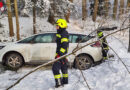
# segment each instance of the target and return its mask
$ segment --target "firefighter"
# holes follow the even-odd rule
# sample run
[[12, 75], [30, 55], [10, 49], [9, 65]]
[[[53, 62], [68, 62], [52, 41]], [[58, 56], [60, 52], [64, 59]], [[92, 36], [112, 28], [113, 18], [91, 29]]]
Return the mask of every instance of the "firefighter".
[[[66, 32], [67, 24], [66, 20], [62, 19], [58, 19], [56, 22], [56, 27], [57, 31], [56, 38], [57, 47], [56, 50], [56, 54], [55, 58], [59, 58], [59, 57], [64, 55], [68, 52], [69, 42], [69, 35], [67, 31]], [[68, 84], [68, 64], [67, 64], [68, 62], [66, 58], [64, 58], [58, 61], [53, 64], [52, 69], [54, 75], [55, 81], [55, 87], [57, 88], [62, 85], [67, 84]], [[60, 71], [61, 69], [62, 74], [61, 76]]]
[[108, 59], [107, 52], [108, 54], [109, 48], [106, 38], [101, 39], [103, 36], [104, 38], [103, 32], [99, 30], [100, 31], [97, 31], [98, 38], [102, 40], [100, 41], [102, 49], [103, 60], [104, 60]]

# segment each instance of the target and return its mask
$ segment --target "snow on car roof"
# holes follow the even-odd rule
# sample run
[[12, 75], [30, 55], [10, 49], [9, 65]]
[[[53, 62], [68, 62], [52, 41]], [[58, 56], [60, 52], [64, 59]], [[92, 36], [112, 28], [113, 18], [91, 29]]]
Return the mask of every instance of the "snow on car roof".
[[[68, 31], [69, 34], [78, 34], [87, 35], [83, 32], [80, 32], [72, 31]], [[46, 31], [42, 33], [39, 34], [50, 33], [57, 33], [57, 31]]]

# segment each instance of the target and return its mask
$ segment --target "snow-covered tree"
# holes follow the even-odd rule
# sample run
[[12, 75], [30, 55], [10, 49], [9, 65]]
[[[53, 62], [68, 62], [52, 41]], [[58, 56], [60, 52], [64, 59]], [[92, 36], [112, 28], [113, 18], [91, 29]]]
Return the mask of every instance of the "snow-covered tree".
[[[68, 0], [36, 0], [35, 4], [36, 8], [37, 11], [38, 9], [37, 14], [37, 15], [44, 16], [44, 17], [49, 15], [49, 18], [53, 18], [51, 17], [55, 18], [53, 20], [58, 17], [58, 18], [61, 17], [63, 18], [65, 14], [69, 12], [70, 9], [70, 12], [74, 12], [72, 11], [75, 10], [74, 4]], [[34, 3], [33, 0], [25, 0], [25, 6], [22, 12], [22, 14], [30, 14], [32, 12], [32, 8], [34, 4], [32, 3]]]
[[48, 21], [53, 24], [55, 23], [55, 19], [58, 18], [64, 18], [64, 14], [65, 15], [70, 12], [70, 13], [75, 12], [75, 8], [73, 3], [68, 0], [50, 0], [50, 5], [49, 12], [49, 16]]
[[[24, 8], [21, 13], [23, 15], [28, 15], [32, 13], [32, 11], [34, 4], [35, 3], [35, 7], [37, 11], [37, 14], [40, 15], [44, 15], [45, 16], [48, 12], [50, 6], [50, 2], [47, 0], [25, 0], [25, 4]], [[34, 2], [34, 1], [35, 1], [35, 2]]]
[[[17, 0], [18, 8], [18, 12], [20, 16], [21, 14], [21, 9], [22, 11], [25, 5], [25, 0]], [[11, 8], [13, 16], [15, 15], [14, 0], [10, 0], [11, 4]]]

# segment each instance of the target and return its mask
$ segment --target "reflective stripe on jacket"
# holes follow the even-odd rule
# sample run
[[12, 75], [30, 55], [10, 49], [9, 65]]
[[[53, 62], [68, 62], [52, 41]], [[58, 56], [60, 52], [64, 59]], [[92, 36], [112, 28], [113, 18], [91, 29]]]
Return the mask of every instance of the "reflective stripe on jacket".
[[60, 55], [60, 56], [65, 55], [68, 51], [68, 49], [67, 49], [69, 46], [69, 35], [67, 31], [65, 30], [67, 29], [59, 29], [58, 31], [57, 29], [56, 40], [57, 45], [56, 52], [56, 53]]
[[106, 40], [106, 38], [104, 38], [101, 40], [102, 48], [105, 50], [109, 50], [109, 46], [106, 44], [108, 44]]

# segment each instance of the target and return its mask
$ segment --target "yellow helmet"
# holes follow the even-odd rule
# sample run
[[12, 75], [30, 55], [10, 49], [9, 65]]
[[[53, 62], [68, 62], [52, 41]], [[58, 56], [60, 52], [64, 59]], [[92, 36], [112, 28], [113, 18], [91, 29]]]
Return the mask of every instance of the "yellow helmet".
[[103, 32], [101, 31], [99, 32], [98, 33], [98, 37], [102, 37], [103, 36]]
[[67, 24], [66, 20], [62, 19], [58, 19], [56, 22], [56, 26], [57, 25], [61, 28], [67, 28]]

